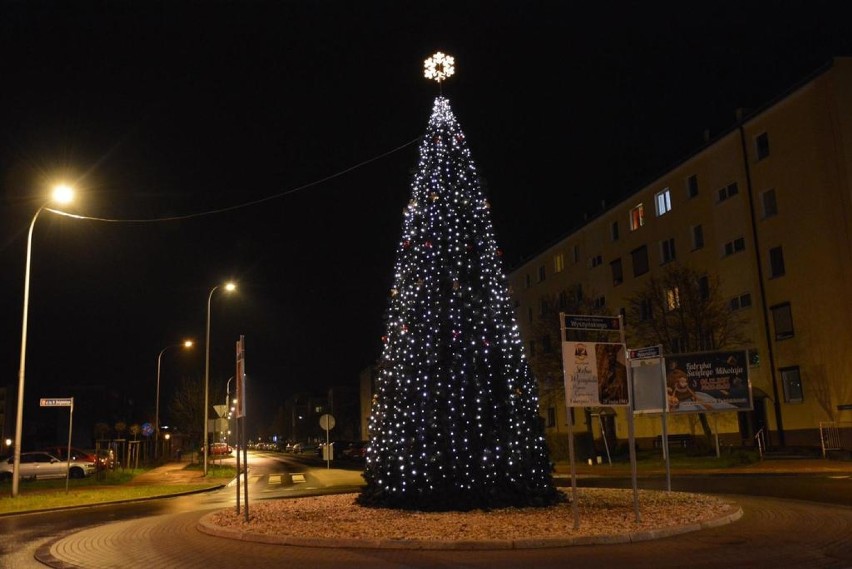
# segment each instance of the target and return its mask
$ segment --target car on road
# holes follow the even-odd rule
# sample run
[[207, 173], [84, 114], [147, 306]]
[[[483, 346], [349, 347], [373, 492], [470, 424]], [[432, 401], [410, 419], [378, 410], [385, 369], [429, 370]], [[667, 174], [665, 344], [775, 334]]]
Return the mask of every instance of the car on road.
[[233, 448], [229, 445], [223, 442], [218, 442], [210, 444], [209, 451], [211, 456], [216, 456], [231, 455], [233, 452]]
[[[72, 460], [77, 460], [95, 462], [97, 461], [96, 454], [94, 451], [81, 449], [73, 446], [70, 449], [70, 455]], [[67, 445], [54, 445], [40, 449], [41, 451], [46, 452], [62, 460], [67, 460], [69, 448]]]
[[[22, 452], [20, 456], [20, 469], [19, 478], [32, 480], [69, 477], [77, 479], [87, 477], [95, 472], [95, 462], [85, 460], [73, 459], [69, 462], [46, 452]], [[14, 456], [0, 462], [0, 480], [10, 480], [14, 472]]]

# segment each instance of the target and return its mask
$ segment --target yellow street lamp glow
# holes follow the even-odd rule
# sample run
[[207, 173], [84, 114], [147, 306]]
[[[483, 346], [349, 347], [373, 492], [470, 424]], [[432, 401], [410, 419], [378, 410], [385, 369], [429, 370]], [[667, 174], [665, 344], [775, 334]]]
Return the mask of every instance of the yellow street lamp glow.
[[[14, 439], [12, 489], [11, 494], [13, 498], [18, 497], [20, 477], [20, 460], [22, 440], [26, 358], [30, 280], [32, 249], [32, 240], [34, 227], [39, 215], [50, 204], [44, 203], [35, 213], [29, 226], [25, 268], [21, 344], [18, 380], [16, 425]], [[69, 203], [73, 198], [73, 189], [66, 185], [61, 185], [54, 188], [52, 200], [61, 203]]]
[[209, 402], [210, 404], [209, 392], [210, 343], [211, 302], [214, 292], [222, 286], [226, 292], [232, 292], [236, 289], [236, 285], [232, 280], [221, 285], [214, 286], [210, 291], [208, 296], [207, 309], [206, 342], [204, 392], [204, 424], [202, 430], [202, 434], [203, 470], [203, 475], [206, 477], [208, 473], [208, 441], [209, 431], [208, 427], [209, 415]]
[[159, 416], [160, 390], [161, 361], [163, 355], [169, 348], [178, 347], [191, 348], [195, 343], [191, 340], [186, 340], [181, 344], [169, 345], [162, 349], [159, 353], [157, 360], [157, 377], [155, 403], [155, 422], [154, 427], [155, 443], [154, 450], [155, 460], [159, 455], [159, 433], [160, 429]]
[[189, 348], [193, 346], [194, 344], [195, 343], [191, 340], [186, 340], [183, 344], [183, 345], [185, 348]]

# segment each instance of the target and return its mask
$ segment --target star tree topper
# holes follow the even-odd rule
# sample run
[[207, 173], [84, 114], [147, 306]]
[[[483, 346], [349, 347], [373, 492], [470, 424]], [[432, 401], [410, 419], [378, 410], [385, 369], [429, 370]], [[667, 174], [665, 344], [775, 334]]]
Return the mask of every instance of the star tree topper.
[[454, 57], [441, 52], [437, 52], [433, 55], [424, 61], [424, 76], [428, 79], [433, 79], [440, 84], [444, 80], [455, 74], [454, 63]]

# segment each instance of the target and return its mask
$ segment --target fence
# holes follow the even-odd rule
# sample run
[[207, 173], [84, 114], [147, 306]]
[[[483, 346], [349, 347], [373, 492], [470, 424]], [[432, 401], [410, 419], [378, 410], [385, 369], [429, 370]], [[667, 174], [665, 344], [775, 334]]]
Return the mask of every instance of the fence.
[[852, 422], [819, 422], [820, 441], [824, 459], [830, 451], [852, 451]]

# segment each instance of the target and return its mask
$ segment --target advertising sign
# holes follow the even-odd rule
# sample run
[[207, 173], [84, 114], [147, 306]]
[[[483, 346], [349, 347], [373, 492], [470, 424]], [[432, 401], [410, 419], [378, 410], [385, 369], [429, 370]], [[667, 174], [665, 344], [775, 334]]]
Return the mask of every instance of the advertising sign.
[[629, 362], [631, 374], [634, 413], [660, 414], [667, 410], [665, 369], [665, 360], [662, 356], [662, 346], [652, 346], [644, 348], [629, 350]]
[[629, 405], [625, 346], [621, 343], [563, 342], [562, 346], [566, 403], [567, 407], [609, 406], [624, 406]]
[[670, 413], [679, 413], [752, 410], [752, 392], [748, 372], [747, 352], [743, 350], [670, 355], [666, 356], [666, 388]]

